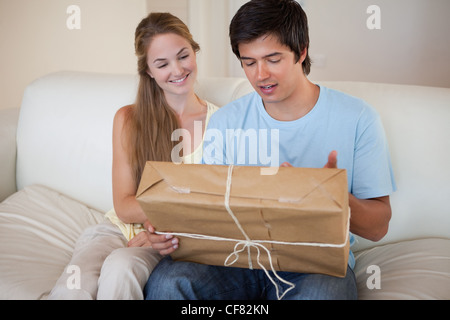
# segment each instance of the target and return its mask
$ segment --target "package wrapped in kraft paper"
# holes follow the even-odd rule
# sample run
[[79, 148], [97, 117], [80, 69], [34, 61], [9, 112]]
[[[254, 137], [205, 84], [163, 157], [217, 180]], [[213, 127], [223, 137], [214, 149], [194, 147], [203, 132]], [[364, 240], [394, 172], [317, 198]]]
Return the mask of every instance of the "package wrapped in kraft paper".
[[172, 255], [172, 259], [213, 265], [306, 273], [320, 273], [344, 278], [346, 273], [349, 253], [349, 209], [346, 171], [341, 169], [279, 168], [270, 174], [264, 173], [262, 167], [179, 164], [165, 162], [147, 162], [137, 194], [137, 199], [151, 223], [158, 232], [174, 234], [180, 241], [179, 248]]

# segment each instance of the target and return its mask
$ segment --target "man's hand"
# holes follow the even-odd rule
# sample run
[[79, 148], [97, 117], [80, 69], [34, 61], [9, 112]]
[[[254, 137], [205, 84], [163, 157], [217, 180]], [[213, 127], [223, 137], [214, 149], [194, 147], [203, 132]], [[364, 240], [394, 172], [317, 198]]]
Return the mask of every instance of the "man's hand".
[[323, 167], [326, 168], [337, 168], [337, 151], [332, 151], [329, 155], [327, 164]]
[[[337, 151], [333, 151], [329, 154], [328, 159], [328, 161], [324, 168], [337, 168]], [[290, 163], [286, 162], [285, 162], [281, 164], [280, 167], [293, 167]]]
[[[349, 204], [352, 213], [351, 220], [350, 231], [355, 234], [372, 241], [379, 241], [384, 237], [388, 230], [389, 222], [391, 218], [391, 209], [389, 196], [367, 199], [358, 199], [349, 192]], [[325, 168], [337, 168], [337, 151], [332, 151], [328, 157], [328, 161], [324, 167]], [[282, 167], [293, 167], [290, 163], [286, 162], [280, 165]]]

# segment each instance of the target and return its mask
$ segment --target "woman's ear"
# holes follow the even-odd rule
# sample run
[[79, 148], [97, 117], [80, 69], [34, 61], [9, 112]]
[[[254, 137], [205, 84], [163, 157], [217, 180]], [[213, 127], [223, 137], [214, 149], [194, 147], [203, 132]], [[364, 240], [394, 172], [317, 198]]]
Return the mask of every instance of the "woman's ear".
[[148, 71], [146, 71], [148, 75], [152, 78], [154, 78], [151, 73], [148, 67], [147, 70]]

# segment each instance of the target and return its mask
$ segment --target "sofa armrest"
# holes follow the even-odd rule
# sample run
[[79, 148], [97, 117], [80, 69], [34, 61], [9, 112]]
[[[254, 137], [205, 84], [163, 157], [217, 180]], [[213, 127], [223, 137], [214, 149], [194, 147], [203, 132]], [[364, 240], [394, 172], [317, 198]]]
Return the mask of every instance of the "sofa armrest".
[[12, 109], [0, 109], [0, 202], [2, 201], [12, 194], [17, 191], [16, 182], [16, 133], [19, 115], [19, 108], [14, 108]]

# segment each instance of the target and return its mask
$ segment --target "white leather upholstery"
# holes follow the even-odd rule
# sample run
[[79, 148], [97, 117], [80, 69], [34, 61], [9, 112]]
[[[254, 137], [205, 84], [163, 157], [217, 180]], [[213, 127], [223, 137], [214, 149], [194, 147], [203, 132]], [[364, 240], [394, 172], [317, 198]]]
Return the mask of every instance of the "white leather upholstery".
[[50, 75], [37, 80], [27, 87], [23, 99], [17, 133], [17, 184], [19, 189], [35, 184], [41, 184], [59, 191], [99, 210], [106, 211], [112, 208], [111, 168], [112, 158], [112, 123], [116, 110], [134, 101], [137, 84], [134, 76], [105, 75], [63, 72]]

